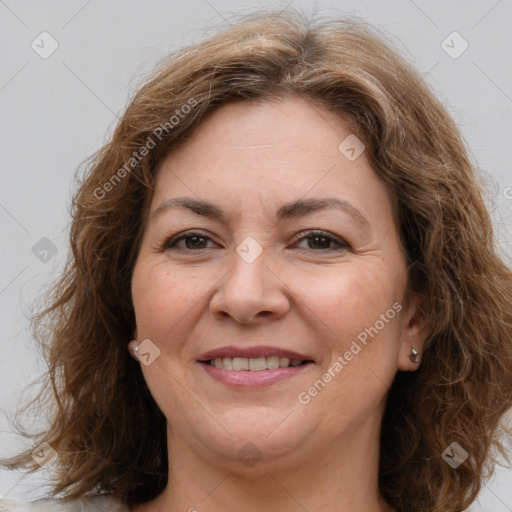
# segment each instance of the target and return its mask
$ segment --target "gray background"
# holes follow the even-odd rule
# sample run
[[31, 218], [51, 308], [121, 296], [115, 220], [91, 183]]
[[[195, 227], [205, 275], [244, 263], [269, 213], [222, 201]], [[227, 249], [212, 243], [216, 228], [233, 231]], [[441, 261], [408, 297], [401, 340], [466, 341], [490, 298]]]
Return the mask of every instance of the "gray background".
[[[170, 50], [202, 40], [217, 26], [228, 23], [229, 16], [264, 7], [283, 8], [287, 5], [319, 15], [352, 14], [366, 19], [387, 32], [403, 55], [419, 69], [461, 128], [476, 163], [490, 179], [489, 200], [503, 251], [509, 262], [512, 251], [512, 181], [510, 146], [512, 139], [512, 29], [512, 0], [465, 0], [305, 1], [280, 2], [217, 0], [138, 1], [90, 0], [0, 0], [0, 44], [2, 49], [0, 72], [0, 231], [2, 247], [0, 258], [0, 318], [3, 333], [0, 363], [0, 409], [11, 414], [20, 402], [20, 391], [45, 370], [27, 327], [31, 306], [41, 287], [60, 272], [67, 250], [68, 205], [73, 187], [73, 175], [79, 164], [105, 142], [130, 96], [147, 74]], [[470, 511], [512, 511], [512, 469], [499, 469]], [[44, 494], [44, 472], [37, 477], [0, 472], [0, 495], [31, 500]], [[21, 443], [0, 414], [0, 455], [12, 454]], [[452, 58], [463, 49], [463, 41], [452, 35], [447, 40], [451, 57], [441, 45], [455, 30], [470, 46], [457, 58]], [[58, 48], [50, 57], [45, 54], [56, 40]], [[46, 30], [52, 37], [39, 35]]]

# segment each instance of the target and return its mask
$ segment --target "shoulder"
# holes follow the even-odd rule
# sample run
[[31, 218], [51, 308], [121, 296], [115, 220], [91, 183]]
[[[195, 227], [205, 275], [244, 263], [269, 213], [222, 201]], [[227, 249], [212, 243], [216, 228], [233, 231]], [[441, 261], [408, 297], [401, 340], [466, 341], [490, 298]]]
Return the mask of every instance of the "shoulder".
[[129, 512], [128, 507], [111, 497], [101, 496], [92, 496], [70, 501], [66, 501], [59, 499], [42, 499], [35, 501], [27, 502], [8, 499], [0, 499], [0, 512], [104, 512]]

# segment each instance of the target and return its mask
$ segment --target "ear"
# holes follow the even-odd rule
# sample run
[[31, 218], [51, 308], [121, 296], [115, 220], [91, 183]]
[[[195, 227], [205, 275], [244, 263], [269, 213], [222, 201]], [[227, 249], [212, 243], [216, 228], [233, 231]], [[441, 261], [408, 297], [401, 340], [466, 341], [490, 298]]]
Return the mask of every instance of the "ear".
[[[408, 292], [402, 315], [402, 331], [398, 363], [398, 369], [402, 371], [414, 371], [418, 369], [424, 349], [427, 334], [425, 329], [426, 319], [421, 307], [425, 300], [421, 295], [412, 292]], [[410, 357], [413, 349], [417, 350], [417, 363], [413, 362]]]
[[135, 354], [134, 350], [139, 344], [138, 340], [137, 339], [138, 335], [137, 332], [137, 328], [135, 328], [134, 331], [134, 339], [129, 342], [127, 346], [129, 352], [132, 357], [137, 361], [139, 361], [139, 360]]

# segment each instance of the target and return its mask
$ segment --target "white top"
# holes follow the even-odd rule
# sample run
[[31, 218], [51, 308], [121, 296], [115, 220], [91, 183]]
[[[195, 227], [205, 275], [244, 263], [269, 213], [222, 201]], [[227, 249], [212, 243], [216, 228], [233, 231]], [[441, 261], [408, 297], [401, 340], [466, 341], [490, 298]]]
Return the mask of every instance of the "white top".
[[28, 502], [0, 498], [0, 512], [129, 512], [129, 508], [125, 505], [111, 497], [101, 496], [95, 496], [93, 497], [84, 497], [80, 499], [65, 502], [60, 499], [41, 499], [36, 501]]

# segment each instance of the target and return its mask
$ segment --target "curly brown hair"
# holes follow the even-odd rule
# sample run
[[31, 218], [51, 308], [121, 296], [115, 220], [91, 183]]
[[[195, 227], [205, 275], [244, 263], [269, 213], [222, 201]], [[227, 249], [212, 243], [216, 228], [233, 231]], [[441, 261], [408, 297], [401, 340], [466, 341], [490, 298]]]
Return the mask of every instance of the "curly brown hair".
[[[512, 405], [512, 272], [501, 259], [493, 237], [493, 229], [483, 197], [484, 184], [471, 161], [455, 123], [418, 74], [398, 54], [386, 38], [360, 20], [331, 18], [314, 24], [295, 11], [252, 15], [208, 40], [175, 53], [134, 96], [110, 140], [93, 158], [74, 198], [70, 236], [71, 251], [64, 274], [54, 286], [44, 309], [34, 318], [34, 333], [42, 345], [49, 368], [45, 387], [34, 406], [48, 408], [50, 428], [31, 437], [39, 443], [46, 441], [59, 453], [60, 463], [51, 494], [72, 498], [95, 492], [110, 494], [128, 504], [146, 502], [160, 493], [166, 485], [168, 472], [165, 419], [148, 390], [138, 363], [129, 354], [126, 347], [135, 327], [131, 290], [131, 278], [154, 185], [155, 169], [168, 152], [183, 143], [208, 113], [229, 102], [258, 102], [298, 95], [341, 114], [364, 142], [371, 167], [384, 180], [395, 201], [395, 215], [408, 260], [410, 288], [424, 296], [428, 338], [420, 368], [415, 372], [398, 372], [390, 390], [381, 431], [380, 492], [396, 511], [451, 512], [463, 510], [473, 501], [493, 466], [494, 448], [503, 450], [498, 434], [504, 414]], [[440, 457], [447, 446], [456, 440], [470, 456], [455, 470]], [[38, 469], [29, 451], [3, 461], [8, 468]]]

